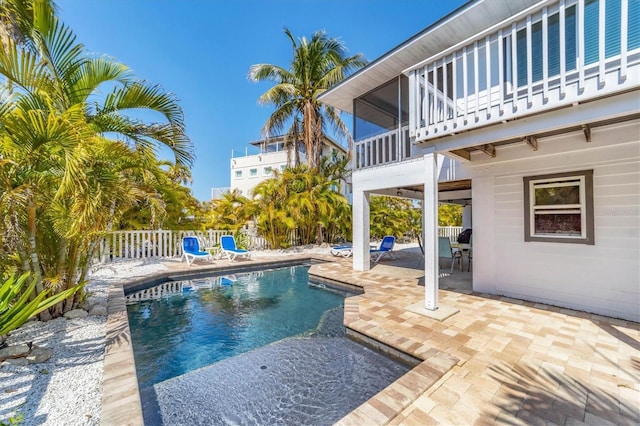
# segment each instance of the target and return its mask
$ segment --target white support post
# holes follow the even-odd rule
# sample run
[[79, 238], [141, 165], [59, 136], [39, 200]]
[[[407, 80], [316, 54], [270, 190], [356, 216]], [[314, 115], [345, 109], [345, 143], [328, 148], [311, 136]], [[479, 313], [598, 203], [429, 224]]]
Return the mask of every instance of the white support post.
[[487, 119], [491, 117], [491, 94], [492, 90], [491, 83], [491, 57], [490, 36], [485, 37], [485, 66], [486, 70], [485, 74], [486, 80], [486, 113]]
[[531, 15], [528, 15], [526, 21], [526, 34], [527, 66], [527, 104], [529, 108], [533, 104], [532, 97], [533, 75], [532, 77], [533, 69], [532, 44], [532, 26]]
[[584, 0], [578, 0], [578, 9], [577, 18], [578, 22], [577, 47], [578, 49], [576, 61], [576, 65], [578, 70], [578, 86], [580, 93], [584, 90], [584, 77], [585, 55], [585, 28], [584, 21], [585, 17], [584, 6]]
[[474, 62], [473, 67], [474, 65], [474, 88], [475, 100], [474, 119], [476, 123], [479, 119], [480, 98], [479, 81], [479, 56], [478, 41], [476, 40], [473, 46]]
[[353, 196], [353, 270], [365, 271], [370, 269], [369, 234], [370, 236], [370, 217], [369, 194], [364, 192], [363, 190], [354, 185]]
[[512, 71], [512, 104], [513, 112], [516, 112], [517, 108], [518, 92], [518, 81], [517, 58], [517, 39], [516, 24], [512, 22], [511, 33], [511, 49]]
[[438, 308], [438, 246], [437, 221], [438, 189], [437, 191], [438, 177], [437, 156], [434, 152], [424, 155], [425, 178], [424, 185], [423, 224], [424, 240], [424, 252], [425, 260], [424, 264], [425, 280], [425, 309], [433, 311]]
[[469, 98], [468, 85], [468, 69], [467, 48], [468, 47], [464, 46], [462, 55], [463, 61], [463, 98], [465, 103], [464, 106], [464, 119], [463, 124], [467, 124], [468, 116], [469, 103], [468, 98]]

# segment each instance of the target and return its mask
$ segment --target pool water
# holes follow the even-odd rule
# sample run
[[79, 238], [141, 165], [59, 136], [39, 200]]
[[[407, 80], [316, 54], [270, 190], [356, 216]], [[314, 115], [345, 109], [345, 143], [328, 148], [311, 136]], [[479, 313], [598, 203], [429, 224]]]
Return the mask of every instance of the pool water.
[[324, 314], [343, 305], [345, 294], [309, 285], [306, 265], [233, 275], [212, 277], [180, 282], [171, 282], [128, 296], [128, 314], [139, 385], [144, 388], [292, 336], [311, 336], [318, 332]]

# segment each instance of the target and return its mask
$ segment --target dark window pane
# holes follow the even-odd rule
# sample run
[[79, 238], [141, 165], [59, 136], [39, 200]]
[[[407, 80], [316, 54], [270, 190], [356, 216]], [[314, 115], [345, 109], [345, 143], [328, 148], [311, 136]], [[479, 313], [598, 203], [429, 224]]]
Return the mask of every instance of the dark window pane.
[[574, 186], [551, 187], [543, 188], [535, 187], [535, 206], [553, 205], [574, 204], [580, 204], [580, 189], [578, 184]]
[[581, 235], [581, 215], [578, 213], [574, 214], [535, 214], [535, 235], [547, 234], [572, 236]]
[[553, 76], [558, 75], [560, 71], [560, 48], [559, 25], [559, 13], [550, 16], [548, 20], [548, 72], [550, 77]]
[[585, 59], [584, 61], [585, 65], [591, 64], [598, 61], [599, 47], [599, 4], [598, 0], [585, 0], [584, 13], [585, 49]]
[[605, 57], [608, 58], [620, 54], [621, 48], [620, 41], [621, 43], [621, 1], [606, 1], [605, 6]]

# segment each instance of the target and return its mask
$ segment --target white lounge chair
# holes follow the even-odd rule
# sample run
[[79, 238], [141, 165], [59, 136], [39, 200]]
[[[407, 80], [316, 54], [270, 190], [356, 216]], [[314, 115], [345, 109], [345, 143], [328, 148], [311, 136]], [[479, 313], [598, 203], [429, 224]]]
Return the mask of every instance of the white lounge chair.
[[353, 251], [353, 247], [350, 245], [343, 245], [341, 246], [337, 246], [332, 248], [330, 252], [333, 256], [340, 257], [349, 257], [352, 255]]
[[189, 266], [197, 259], [205, 259], [210, 262], [212, 261], [212, 257], [210, 253], [206, 251], [201, 251], [199, 241], [197, 237], [193, 236], [187, 236], [182, 239], [182, 248], [183, 248], [181, 260], [184, 258]]
[[247, 250], [242, 249], [238, 249], [235, 240], [234, 236], [230, 235], [225, 235], [220, 238], [221, 246], [221, 253], [227, 256], [229, 261], [233, 261], [237, 256], [243, 257], [250, 258], [251, 252]]

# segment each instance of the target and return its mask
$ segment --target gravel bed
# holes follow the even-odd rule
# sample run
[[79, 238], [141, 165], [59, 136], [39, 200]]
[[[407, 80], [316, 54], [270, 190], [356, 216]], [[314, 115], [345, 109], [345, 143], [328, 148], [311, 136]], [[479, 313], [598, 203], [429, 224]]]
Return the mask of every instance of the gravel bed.
[[[10, 345], [31, 342], [36, 346], [53, 349], [53, 354], [47, 362], [18, 366], [6, 361], [0, 365], [0, 422], [8, 423], [12, 416], [22, 415], [23, 425], [96, 425], [100, 424], [105, 337], [106, 315], [90, 315], [83, 318], [68, 319], [60, 318], [48, 322], [32, 321], [9, 334], [6, 342]], [[107, 305], [109, 283], [125, 278], [141, 276], [167, 268], [158, 261], [138, 261], [115, 262], [94, 271], [86, 288], [87, 294], [85, 306], [88, 310], [95, 305]]]

